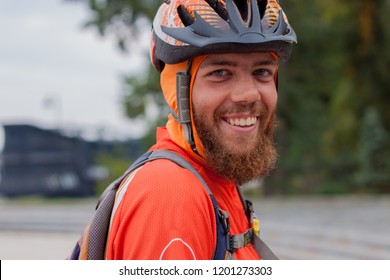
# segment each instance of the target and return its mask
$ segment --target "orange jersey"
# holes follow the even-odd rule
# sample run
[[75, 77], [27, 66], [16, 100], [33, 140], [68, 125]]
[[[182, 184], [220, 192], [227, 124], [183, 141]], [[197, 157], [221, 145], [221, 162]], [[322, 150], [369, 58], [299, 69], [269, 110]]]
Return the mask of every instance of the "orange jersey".
[[[169, 160], [162, 159], [149, 162], [134, 172], [126, 178], [120, 187], [108, 237], [106, 255], [106, 259], [137, 259], [144, 260], [175, 259], [190, 259], [203, 260], [212, 259], [216, 244], [216, 219], [212, 202], [202, 183], [197, 179], [193, 173], [181, 167]], [[230, 235], [244, 233], [250, 226], [239, 194], [234, 183], [216, 176], [214, 172], [191, 157], [171, 140], [166, 129], [158, 128], [157, 133], [157, 143], [150, 150], [163, 149], [170, 150], [179, 154], [193, 165], [206, 181], [220, 208], [228, 212], [230, 223]], [[251, 244], [237, 250], [234, 254], [234, 259], [260, 259]]]

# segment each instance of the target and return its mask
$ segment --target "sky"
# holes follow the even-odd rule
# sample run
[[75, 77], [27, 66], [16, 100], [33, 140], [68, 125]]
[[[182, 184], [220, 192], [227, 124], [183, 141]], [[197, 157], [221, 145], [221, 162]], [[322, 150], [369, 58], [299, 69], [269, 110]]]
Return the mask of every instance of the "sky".
[[[125, 54], [118, 50], [114, 37], [101, 37], [94, 28], [83, 28], [83, 23], [89, 19], [91, 15], [86, 3], [58, 0], [41, 0], [37, 1], [25, 0], [0, 0], [0, 124], [29, 124], [44, 128], [61, 128], [82, 130], [86, 137], [93, 138], [97, 131], [104, 131], [105, 138], [116, 138], [139, 137], [144, 130], [142, 123], [130, 122], [125, 116], [120, 102], [123, 92], [122, 77], [127, 74], [139, 72], [146, 59], [135, 51]], [[4, 141], [0, 130], [0, 148]], [[143, 46], [147, 46], [146, 42], [141, 42]]]

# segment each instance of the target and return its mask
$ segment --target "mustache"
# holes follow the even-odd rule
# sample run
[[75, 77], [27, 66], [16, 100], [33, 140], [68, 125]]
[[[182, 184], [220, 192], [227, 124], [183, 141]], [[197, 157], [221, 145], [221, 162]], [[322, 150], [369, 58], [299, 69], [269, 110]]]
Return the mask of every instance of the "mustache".
[[217, 109], [215, 113], [215, 117], [217, 118], [225, 115], [232, 114], [249, 113], [250, 115], [254, 115], [261, 116], [268, 115], [268, 110], [261, 102], [257, 101], [253, 103], [242, 103], [231, 105], [226, 105], [223, 107]]

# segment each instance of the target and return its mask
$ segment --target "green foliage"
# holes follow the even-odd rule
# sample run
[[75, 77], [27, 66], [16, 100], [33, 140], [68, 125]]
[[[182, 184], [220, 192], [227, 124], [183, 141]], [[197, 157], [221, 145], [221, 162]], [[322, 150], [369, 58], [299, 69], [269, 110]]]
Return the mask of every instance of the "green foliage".
[[167, 117], [169, 113], [169, 108], [161, 92], [159, 80], [159, 73], [151, 66], [149, 66], [147, 75], [140, 77], [131, 76], [125, 78], [125, 94], [123, 97], [124, 110], [129, 118], [141, 118], [147, 125], [148, 129], [146, 135], [143, 140], [146, 149], [155, 143], [155, 130], [157, 126], [164, 126], [167, 120]]
[[153, 17], [161, 1], [151, 0], [88, 0], [89, 6], [92, 13], [91, 18], [85, 23], [85, 27], [96, 27], [101, 35], [110, 34], [114, 34], [117, 38], [118, 46], [123, 50], [127, 50], [127, 47], [132, 40], [139, 35], [138, 31], [143, 31], [146, 29], [142, 25]]
[[370, 107], [366, 109], [364, 116], [359, 140], [357, 150], [357, 159], [358, 167], [356, 171], [355, 178], [357, 184], [360, 188], [360, 190], [367, 192], [377, 192], [382, 190], [382, 188], [387, 188], [390, 181], [390, 133], [383, 128], [379, 115], [374, 108]]
[[[112, 34], [116, 36], [119, 48], [124, 51], [131, 51], [132, 48], [139, 48], [140, 46], [137, 41], [141, 36], [141, 32], [149, 32], [151, 21], [162, 1], [150, 0], [89, 0], [89, 7], [91, 11], [91, 17], [85, 24], [86, 27], [96, 27], [99, 31], [101, 35]], [[124, 78], [124, 92], [122, 102], [124, 110], [129, 118], [136, 119], [142, 119], [148, 128], [144, 141], [146, 148], [155, 142], [155, 127], [160, 126], [165, 124], [169, 110], [161, 93], [159, 81], [159, 73], [153, 68], [151, 64], [148, 64], [144, 75], [128, 76]]]
[[[374, 192], [390, 193], [390, 148], [389, 144], [390, 118], [390, 79], [388, 78], [390, 61], [390, 30], [387, 26], [390, 4], [389, 0], [362, 0], [358, 1], [314, 0], [309, 3], [298, 0], [281, 1], [280, 1], [298, 36], [298, 44], [294, 49], [290, 62], [281, 65], [279, 91], [279, 125], [276, 138], [280, 156], [277, 169], [265, 182], [265, 193], [321, 193]], [[145, 31], [144, 25], [149, 25], [161, 1], [143, 0], [89, 0], [92, 16], [87, 25], [94, 26], [103, 34], [115, 34], [122, 50], [133, 44], [138, 35], [138, 31]], [[145, 78], [129, 77], [125, 79], [126, 91], [123, 100], [124, 108], [130, 118], [141, 117], [148, 121], [152, 132], [156, 123], [164, 124], [166, 118], [167, 110], [159, 88], [158, 73], [152, 68], [148, 68]], [[149, 117], [148, 112], [149, 107], [164, 108], [153, 118]]]
[[[341, 193], [366, 191], [375, 192], [390, 192], [390, 170], [387, 161], [390, 146], [384, 144], [384, 140], [375, 143], [362, 136], [364, 130], [366, 135], [375, 134], [374, 127], [362, 119], [368, 107], [372, 107], [377, 113], [377, 125], [381, 124], [382, 131], [390, 130], [389, 97], [388, 90], [390, 85], [388, 77], [390, 61], [388, 52], [390, 33], [383, 18], [390, 12], [389, 1], [374, 1], [370, 0], [356, 1], [316, 0], [307, 5], [300, 1], [291, 0], [284, 3], [286, 12], [298, 35], [298, 45], [293, 51], [293, 58], [281, 71], [279, 103], [280, 122], [277, 140], [279, 146], [280, 156], [278, 169], [267, 181], [266, 185], [268, 192], [297, 193]], [[378, 153], [375, 159], [374, 150]]]
[[96, 165], [107, 168], [109, 175], [107, 179], [97, 182], [96, 189], [95, 194], [99, 195], [104, 191], [109, 184], [122, 175], [125, 170], [130, 166], [133, 160], [132, 160], [125, 156], [126, 154], [122, 147], [117, 146], [114, 151], [110, 153], [106, 152], [102, 152], [97, 154], [95, 160]]

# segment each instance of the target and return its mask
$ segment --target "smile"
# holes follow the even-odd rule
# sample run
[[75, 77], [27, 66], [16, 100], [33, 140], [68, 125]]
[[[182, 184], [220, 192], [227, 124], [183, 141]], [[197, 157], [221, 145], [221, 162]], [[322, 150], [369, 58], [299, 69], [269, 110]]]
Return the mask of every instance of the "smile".
[[225, 121], [231, 125], [235, 126], [244, 127], [253, 126], [255, 123], [256, 125], [257, 117], [248, 117], [246, 118], [226, 118]]

